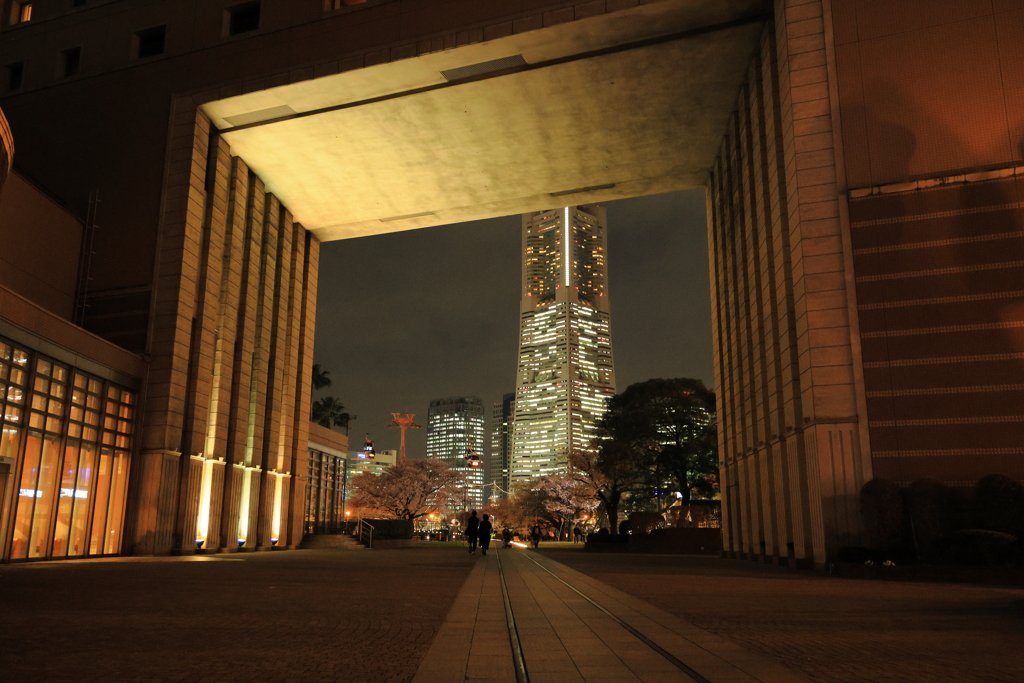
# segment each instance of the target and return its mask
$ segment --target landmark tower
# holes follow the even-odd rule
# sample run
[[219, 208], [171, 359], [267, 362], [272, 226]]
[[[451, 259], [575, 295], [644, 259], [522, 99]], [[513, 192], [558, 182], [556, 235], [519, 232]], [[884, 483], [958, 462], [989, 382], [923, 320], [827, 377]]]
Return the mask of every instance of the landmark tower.
[[523, 269], [520, 328], [520, 346], [510, 469], [510, 484], [563, 470], [569, 451], [589, 448], [607, 401], [615, 392], [607, 275], [606, 211], [600, 206], [569, 206], [524, 215], [522, 237]]

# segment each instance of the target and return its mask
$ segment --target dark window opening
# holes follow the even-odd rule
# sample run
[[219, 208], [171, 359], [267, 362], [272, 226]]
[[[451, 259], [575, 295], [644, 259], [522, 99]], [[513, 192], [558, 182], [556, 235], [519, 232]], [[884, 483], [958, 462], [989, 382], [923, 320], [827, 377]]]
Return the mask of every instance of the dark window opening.
[[20, 89], [23, 83], [24, 65], [23, 61], [7, 65], [6, 72], [7, 90], [12, 91]]
[[135, 57], [139, 59], [153, 56], [163, 54], [165, 49], [166, 25], [164, 25], [135, 32], [134, 37]]
[[81, 63], [81, 47], [76, 47], [61, 51], [63, 72], [64, 77], [76, 76], [79, 72]]
[[228, 15], [228, 35], [235, 35], [259, 29], [261, 2], [257, 0], [233, 6], [227, 9]]
[[85, 6], [87, 2], [87, 0], [72, 0], [72, 7], [78, 7]]

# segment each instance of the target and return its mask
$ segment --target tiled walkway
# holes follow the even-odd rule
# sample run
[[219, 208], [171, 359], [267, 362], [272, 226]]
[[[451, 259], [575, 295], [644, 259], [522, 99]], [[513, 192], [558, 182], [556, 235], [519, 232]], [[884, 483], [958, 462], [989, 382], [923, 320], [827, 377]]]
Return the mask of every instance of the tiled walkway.
[[493, 551], [475, 567], [417, 673], [413, 683], [449, 683], [453, 681], [517, 681], [513, 663], [513, 642], [509, 637], [501, 588], [502, 574], [506, 584], [516, 632], [530, 683], [756, 683], [802, 683], [808, 679], [767, 659], [744, 650], [731, 641], [695, 627], [650, 604], [637, 599], [529, 550]]

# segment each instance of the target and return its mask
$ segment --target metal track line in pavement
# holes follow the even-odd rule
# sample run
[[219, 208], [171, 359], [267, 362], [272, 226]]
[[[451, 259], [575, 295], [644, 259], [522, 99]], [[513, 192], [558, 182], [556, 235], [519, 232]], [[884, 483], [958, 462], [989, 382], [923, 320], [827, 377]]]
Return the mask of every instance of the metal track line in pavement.
[[529, 676], [526, 668], [518, 633], [501, 562], [501, 552], [496, 552], [497, 561], [500, 583], [502, 590], [508, 633], [512, 649], [513, 661], [517, 683], [529, 683]]
[[[655, 643], [634, 627], [549, 570], [536, 560], [524, 552], [524, 556], [543, 570], [605, 614], [688, 676], [696, 683], [712, 683], [702, 676], [676, 657]], [[507, 592], [505, 592], [506, 609], [510, 612], [510, 605], [508, 601]], [[514, 647], [518, 646], [518, 636], [516, 636]], [[502, 586], [505, 591], [504, 577], [502, 575]], [[510, 626], [510, 638], [512, 632]]]

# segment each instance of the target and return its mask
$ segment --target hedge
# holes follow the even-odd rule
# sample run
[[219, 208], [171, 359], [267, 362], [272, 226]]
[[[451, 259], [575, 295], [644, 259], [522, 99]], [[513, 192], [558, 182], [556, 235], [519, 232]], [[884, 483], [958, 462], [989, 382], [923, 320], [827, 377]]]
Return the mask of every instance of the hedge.
[[411, 539], [413, 536], [413, 520], [401, 519], [368, 519], [364, 521], [373, 527], [373, 539], [378, 540], [401, 539]]

